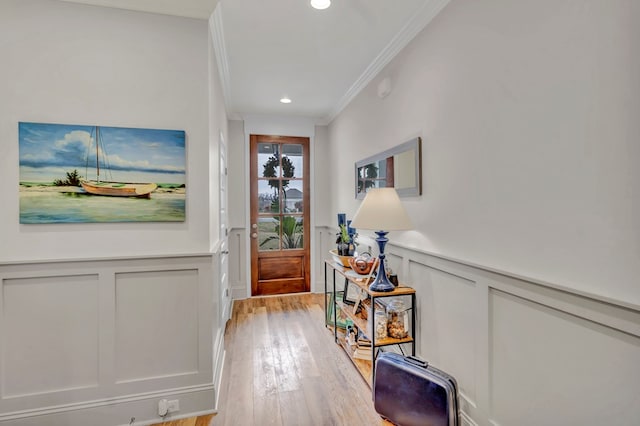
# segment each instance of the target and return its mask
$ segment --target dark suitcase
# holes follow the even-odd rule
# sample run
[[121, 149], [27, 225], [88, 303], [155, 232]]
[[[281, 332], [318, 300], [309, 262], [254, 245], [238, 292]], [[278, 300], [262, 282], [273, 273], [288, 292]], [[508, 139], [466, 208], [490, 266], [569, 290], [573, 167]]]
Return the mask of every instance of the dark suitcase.
[[404, 426], [458, 426], [458, 395], [456, 382], [453, 377], [429, 365], [424, 361], [414, 357], [405, 357], [399, 354], [391, 352], [381, 352], [376, 361], [373, 390], [374, 407], [378, 414], [397, 425]]

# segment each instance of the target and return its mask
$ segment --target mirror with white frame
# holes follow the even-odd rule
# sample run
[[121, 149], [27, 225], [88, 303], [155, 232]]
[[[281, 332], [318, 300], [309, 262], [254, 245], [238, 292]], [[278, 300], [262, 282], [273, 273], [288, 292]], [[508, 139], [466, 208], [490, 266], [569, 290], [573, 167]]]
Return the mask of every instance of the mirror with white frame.
[[400, 197], [417, 196], [422, 194], [421, 152], [421, 138], [417, 137], [409, 141], [357, 162], [355, 166], [355, 194], [357, 199], [363, 199], [370, 188], [394, 187]]

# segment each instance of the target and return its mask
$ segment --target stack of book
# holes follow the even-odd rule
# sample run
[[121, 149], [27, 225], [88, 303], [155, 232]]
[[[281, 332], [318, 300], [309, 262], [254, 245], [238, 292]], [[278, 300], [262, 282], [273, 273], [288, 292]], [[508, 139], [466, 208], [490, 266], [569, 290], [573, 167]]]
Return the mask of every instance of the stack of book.
[[367, 338], [363, 336], [365, 335], [360, 334], [357, 339], [356, 343], [356, 347], [352, 356], [357, 359], [371, 360], [373, 354], [371, 341]]

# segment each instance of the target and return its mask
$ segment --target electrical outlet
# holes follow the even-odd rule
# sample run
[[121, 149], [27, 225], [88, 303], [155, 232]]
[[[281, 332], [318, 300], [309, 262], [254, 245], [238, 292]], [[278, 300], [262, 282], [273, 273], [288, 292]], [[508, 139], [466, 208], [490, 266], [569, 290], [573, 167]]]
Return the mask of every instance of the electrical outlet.
[[165, 416], [169, 411], [168, 407], [168, 403], [167, 399], [162, 399], [158, 401], [158, 415], [161, 416]]
[[168, 413], [172, 413], [176, 412], [180, 410], [179, 404], [179, 400], [177, 399], [175, 400], [169, 400], [167, 405]]

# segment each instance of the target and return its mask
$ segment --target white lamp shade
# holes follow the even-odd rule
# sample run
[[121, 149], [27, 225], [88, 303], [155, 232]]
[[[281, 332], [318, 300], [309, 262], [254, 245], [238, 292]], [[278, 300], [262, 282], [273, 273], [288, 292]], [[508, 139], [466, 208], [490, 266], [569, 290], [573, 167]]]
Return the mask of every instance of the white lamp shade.
[[411, 229], [412, 225], [405, 209], [400, 200], [399, 196], [394, 188], [374, 188], [367, 192], [366, 196], [355, 215], [351, 223], [351, 227], [358, 229], [391, 231], [396, 230], [404, 230]]

